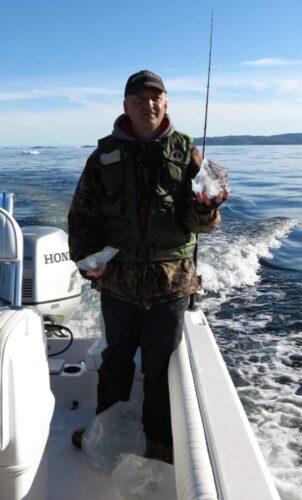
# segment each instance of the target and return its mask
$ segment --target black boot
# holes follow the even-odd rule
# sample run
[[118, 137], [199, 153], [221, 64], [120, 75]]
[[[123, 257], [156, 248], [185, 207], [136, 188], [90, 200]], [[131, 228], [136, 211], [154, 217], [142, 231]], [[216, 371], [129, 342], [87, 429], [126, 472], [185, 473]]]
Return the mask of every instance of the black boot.
[[155, 459], [171, 464], [173, 464], [173, 446], [154, 442], [154, 441], [147, 439], [146, 444], [144, 455], [145, 458]]

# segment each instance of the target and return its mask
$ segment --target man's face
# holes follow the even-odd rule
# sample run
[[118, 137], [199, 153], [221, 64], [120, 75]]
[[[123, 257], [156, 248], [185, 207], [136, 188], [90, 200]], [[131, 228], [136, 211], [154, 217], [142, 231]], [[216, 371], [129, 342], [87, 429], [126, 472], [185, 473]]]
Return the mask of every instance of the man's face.
[[138, 131], [143, 130], [152, 132], [156, 130], [160, 125], [163, 119], [167, 109], [167, 101], [165, 93], [155, 89], [151, 88], [137, 92], [136, 94], [127, 96], [124, 102], [124, 110], [131, 120], [134, 131]]

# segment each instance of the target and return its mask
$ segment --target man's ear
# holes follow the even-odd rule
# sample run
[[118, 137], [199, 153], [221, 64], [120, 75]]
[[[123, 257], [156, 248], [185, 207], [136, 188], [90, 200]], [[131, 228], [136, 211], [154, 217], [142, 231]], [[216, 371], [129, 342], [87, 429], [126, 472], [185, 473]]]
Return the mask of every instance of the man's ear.
[[125, 100], [124, 99], [123, 104], [124, 112], [127, 113], [128, 109], [127, 101]]

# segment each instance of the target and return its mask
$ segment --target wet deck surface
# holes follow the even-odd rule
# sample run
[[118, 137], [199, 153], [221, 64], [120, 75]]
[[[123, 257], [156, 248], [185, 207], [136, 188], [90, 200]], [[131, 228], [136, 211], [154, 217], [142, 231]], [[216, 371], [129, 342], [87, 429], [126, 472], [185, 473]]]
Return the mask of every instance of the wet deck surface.
[[[56, 400], [55, 411], [52, 419], [48, 444], [48, 500], [66, 500], [70, 499], [77, 500], [121, 500], [122, 498], [110, 475], [103, 475], [100, 471], [94, 470], [89, 465], [85, 454], [73, 446], [71, 440], [72, 431], [91, 422], [95, 416], [97, 373], [85, 370], [79, 375], [51, 375], [51, 388]], [[68, 351], [63, 354], [66, 363], [81, 363], [85, 358], [85, 353], [93, 341], [77, 340]], [[55, 340], [49, 343], [50, 349], [57, 353], [59, 343]]]

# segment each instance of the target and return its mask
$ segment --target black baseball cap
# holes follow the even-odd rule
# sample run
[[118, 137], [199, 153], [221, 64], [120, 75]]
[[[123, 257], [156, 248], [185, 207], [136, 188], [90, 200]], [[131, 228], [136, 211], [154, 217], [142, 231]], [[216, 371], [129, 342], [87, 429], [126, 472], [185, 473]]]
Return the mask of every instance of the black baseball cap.
[[142, 70], [130, 76], [127, 81], [125, 88], [125, 96], [137, 93], [138, 91], [143, 90], [149, 88], [154, 88], [166, 93], [167, 92], [165, 88], [162, 80], [159, 76], [152, 72], [148, 70]]

